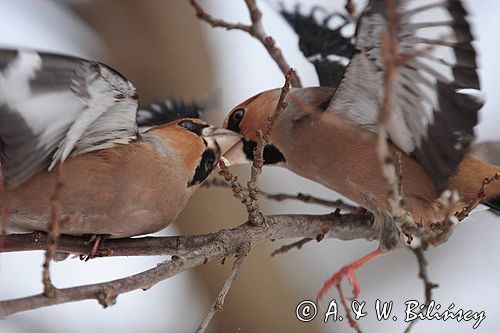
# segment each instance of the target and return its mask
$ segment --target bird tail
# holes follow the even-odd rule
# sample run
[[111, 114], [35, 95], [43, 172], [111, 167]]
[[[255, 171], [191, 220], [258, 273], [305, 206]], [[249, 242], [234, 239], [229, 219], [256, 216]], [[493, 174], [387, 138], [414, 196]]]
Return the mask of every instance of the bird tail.
[[500, 196], [497, 196], [497, 197], [493, 199], [483, 203], [485, 204], [485, 205], [492, 209], [495, 213], [500, 214]]

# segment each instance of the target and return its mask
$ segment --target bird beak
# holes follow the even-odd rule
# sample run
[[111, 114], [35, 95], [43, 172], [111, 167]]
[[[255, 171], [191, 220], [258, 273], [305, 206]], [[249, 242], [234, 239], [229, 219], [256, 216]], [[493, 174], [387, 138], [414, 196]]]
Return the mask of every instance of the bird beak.
[[[248, 161], [243, 162], [239, 162], [238, 152], [241, 151], [241, 156], [245, 157], [243, 150], [243, 145], [242, 136], [237, 133], [227, 129], [210, 126], [203, 130], [202, 134], [208, 144], [209, 148], [216, 148], [217, 151], [220, 152], [220, 158], [224, 160], [225, 164], [229, 166], [230, 165], [244, 163], [248, 163]], [[230, 151], [230, 157], [227, 155]], [[214, 147], [210, 147], [213, 145]]]
[[250, 162], [251, 162], [247, 157], [245, 153], [244, 152], [244, 145], [243, 140], [241, 137], [240, 140], [224, 153], [222, 158], [223, 158], [226, 165], [231, 166], [229, 165], [246, 164]]

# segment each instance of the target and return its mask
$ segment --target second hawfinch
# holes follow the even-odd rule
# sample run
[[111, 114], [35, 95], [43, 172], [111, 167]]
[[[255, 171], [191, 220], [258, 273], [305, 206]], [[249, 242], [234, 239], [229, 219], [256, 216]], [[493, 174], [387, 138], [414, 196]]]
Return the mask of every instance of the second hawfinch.
[[46, 231], [51, 215], [51, 198], [54, 194], [58, 177], [55, 169], [59, 168], [60, 188], [58, 198], [61, 209], [60, 233], [72, 235], [107, 235], [113, 237], [126, 237], [159, 231], [173, 221], [182, 210], [193, 193], [212, 171], [221, 156], [241, 138], [233, 132], [211, 126], [197, 119], [181, 119], [140, 132], [136, 120], [138, 101], [135, 87], [119, 73], [102, 63], [66, 56], [20, 50], [0, 50], [0, 206], [10, 228], [32, 231]]
[[[481, 89], [477, 73], [476, 53], [472, 45], [473, 38], [466, 17], [467, 13], [459, 0], [436, 1], [423, 5], [417, 1], [397, 0], [397, 7], [399, 12], [398, 41], [400, 52], [416, 55], [404, 64], [396, 80], [393, 113], [387, 128], [391, 151], [400, 161], [404, 205], [415, 221], [425, 229], [435, 222], [442, 222], [446, 217], [437, 200], [444, 189], [456, 189], [461, 197], [462, 207], [476, 197], [484, 179], [494, 176], [500, 168], [467, 156], [468, 148], [474, 137], [473, 129], [477, 122], [478, 112], [482, 105], [470, 92]], [[388, 186], [384, 177], [378, 155], [375, 137], [378, 115], [384, 93], [384, 67], [381, 52], [381, 35], [387, 30], [386, 0], [371, 0], [357, 22], [353, 55], [337, 88], [320, 87], [292, 89], [287, 96], [288, 106], [276, 121], [264, 152], [265, 164], [282, 166], [296, 173], [326, 186], [371, 211], [382, 227], [379, 249], [349, 266], [326, 283], [327, 287], [385, 250], [393, 248], [401, 237], [394, 223], [388, 223]], [[258, 94], [235, 107], [225, 119], [224, 127], [244, 135], [242, 143], [226, 155], [230, 162], [235, 163], [252, 160], [257, 130], [265, 130], [269, 117], [276, 108], [281, 90], [277, 89]], [[483, 202], [498, 203], [500, 196], [500, 182], [489, 187]], [[445, 19], [436, 19], [437, 15], [447, 13]], [[438, 34], [436, 38], [428, 37], [430, 33]]]

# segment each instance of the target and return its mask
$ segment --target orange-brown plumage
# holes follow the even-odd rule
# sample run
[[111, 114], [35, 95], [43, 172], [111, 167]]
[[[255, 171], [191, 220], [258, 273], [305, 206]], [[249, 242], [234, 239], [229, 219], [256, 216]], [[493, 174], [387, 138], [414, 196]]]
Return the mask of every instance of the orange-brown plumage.
[[[467, 18], [468, 13], [461, 0], [433, 1], [422, 5], [420, 1], [403, 0], [394, 2], [394, 8], [388, 8], [386, 0], [369, 0], [355, 23], [356, 27], [354, 36], [345, 39], [343, 25], [336, 29], [330, 28], [328, 19], [318, 23], [313, 12], [307, 17], [298, 12], [283, 14], [299, 36], [299, 48], [317, 70], [319, 81], [336, 89], [308, 88], [291, 90], [287, 97], [288, 106], [276, 122], [264, 151], [264, 159], [269, 164], [281, 165], [294, 172], [324, 185], [369, 209], [374, 215], [381, 232], [379, 249], [345, 267], [327, 281], [319, 293], [318, 298], [322, 297], [328, 289], [347, 276], [353, 285], [355, 297], [359, 289], [354, 277], [354, 271], [369, 261], [400, 244], [402, 234], [397, 220], [391, 214], [387, 201], [391, 192], [382, 173], [391, 168], [390, 163], [381, 163], [375, 138], [379, 127], [380, 111], [385, 101], [390, 98], [390, 116], [383, 125], [390, 149], [399, 163], [404, 204], [415, 220], [424, 227], [443, 220], [451, 208], [441, 209], [438, 196], [446, 188], [458, 190], [461, 198], [457, 211], [475, 198], [482, 187], [484, 179], [493, 177], [500, 169], [466, 156], [470, 145], [474, 138], [474, 128], [478, 121], [478, 112], [484, 103], [476, 94], [481, 90], [473, 36]], [[235, 150], [227, 155], [235, 162], [252, 159], [256, 129], [266, 129], [267, 119], [278, 103], [279, 90], [262, 93], [237, 106], [226, 118], [225, 127], [244, 134], [239, 156]], [[483, 202], [500, 211], [500, 183], [489, 187]], [[396, 47], [392, 49], [403, 55], [404, 60], [397, 64], [387, 61], [389, 50], [385, 41], [387, 30]], [[386, 81], [390, 69], [398, 74]], [[400, 55], [390, 54], [391, 58]]]
[[[60, 226], [60, 233], [73, 235], [96, 234], [106, 234], [115, 237], [124, 237], [155, 232], [164, 228], [177, 217], [199, 184], [188, 185], [201, 161], [202, 153], [207, 149], [201, 137], [179, 126], [179, 120], [166, 125], [154, 128], [144, 134], [144, 138], [128, 144], [77, 156], [64, 162], [60, 173], [63, 184], [58, 198], [62, 212], [61, 218], [67, 217], [68, 222]], [[25, 230], [46, 230], [51, 212], [50, 201], [54, 191], [57, 178], [56, 172], [44, 170], [22, 185], [12, 188], [5, 184], [0, 173], [0, 205], [9, 210], [9, 227]], [[230, 135], [226, 139], [234, 143], [239, 137]], [[223, 143], [219, 141], [220, 145], [226, 149]]]
[[[286, 161], [282, 165], [294, 172], [324, 185], [355, 202], [372, 210], [387, 210], [388, 189], [379, 161], [374, 133], [364, 129], [332, 112], [324, 112], [320, 106], [334, 93], [330, 88], [304, 88], [292, 89], [287, 98], [288, 106], [276, 122], [270, 135], [270, 144], [275, 146], [283, 155]], [[433, 222], [441, 222], [445, 217], [445, 211], [441, 210], [436, 200], [439, 195], [431, 179], [419, 162], [390, 143], [391, 150], [399, 157], [403, 192], [406, 207], [416, 221], [425, 226]], [[457, 174], [449, 180], [449, 188], [457, 190], [461, 196], [463, 205], [470, 202], [480, 190], [483, 179], [492, 177], [500, 168], [467, 156], [459, 165]], [[234, 108], [232, 112], [244, 108], [245, 113], [240, 123], [240, 133], [248, 140], [255, 140], [255, 131], [267, 127], [267, 117], [274, 111], [279, 95], [279, 90], [272, 90], [260, 94]], [[486, 201], [500, 194], [500, 184], [494, 184], [487, 192]], [[230, 113], [225, 121], [225, 127], [229, 126]]]

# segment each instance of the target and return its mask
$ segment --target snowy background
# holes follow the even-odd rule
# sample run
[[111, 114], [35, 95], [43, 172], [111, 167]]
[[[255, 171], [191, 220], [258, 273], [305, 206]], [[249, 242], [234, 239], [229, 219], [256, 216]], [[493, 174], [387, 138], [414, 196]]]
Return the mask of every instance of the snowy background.
[[[213, 124], [220, 124], [227, 111], [243, 100], [263, 90], [282, 86], [283, 77], [262, 46], [246, 34], [213, 29], [198, 21], [186, 1], [142, 1], [104, 0], [98, 1], [0, 0], [0, 47], [18, 46], [62, 52], [100, 60], [112, 65], [135, 83], [142, 101], [147, 102], [167, 96], [207, 100], [211, 110], [207, 116]], [[352, 332], [346, 323], [322, 324], [319, 319], [307, 324], [299, 323], [294, 317], [295, 307], [302, 299], [313, 299], [323, 281], [342, 266], [376, 248], [376, 242], [325, 240], [271, 259], [268, 254], [282, 243], [274, 242], [256, 248], [244, 263], [240, 276], [227, 298], [223, 312], [217, 314], [211, 328], [212, 332]], [[119, 296], [116, 305], [104, 310], [94, 301], [72, 303], [19, 314], [0, 321], [0, 332], [192, 332], [203, 318], [214, 296], [222, 285], [230, 265], [213, 264], [166, 280], [146, 292], [139, 291]], [[440, 284], [433, 298], [444, 307], [455, 302], [456, 307], [486, 312], [486, 319], [476, 332], [499, 332], [500, 294], [500, 264], [497, 240], [500, 229], [500, 219], [485, 211], [473, 215], [458, 227], [448, 243], [427, 252], [431, 280]], [[377, 322], [373, 311], [359, 322], [365, 332], [402, 332], [406, 324], [402, 320], [403, 304], [406, 300], [423, 298], [422, 282], [418, 279], [416, 261], [410, 252], [402, 250], [390, 254], [367, 265], [356, 274], [363, 290], [361, 297], [371, 310], [376, 299], [394, 300], [399, 321]], [[500, 2], [496, 0], [467, 1], [480, 55], [481, 75], [487, 102], [481, 113], [481, 123], [477, 129], [479, 140], [499, 139], [500, 107], [500, 65], [497, 59]], [[193, 198], [180, 219], [165, 230], [168, 234], [208, 232], [236, 225], [244, 220], [244, 211], [226, 190], [201, 190]], [[84, 262], [74, 259], [52, 265], [52, 277], [56, 286], [64, 287], [109, 280], [129, 275], [154, 266], [164, 258], [105, 258]], [[42, 292], [40, 276], [43, 253], [6, 254], [0, 255], [0, 300]], [[314, 69], [304, 58], [298, 49], [296, 36], [266, 1], [260, 1], [266, 31], [274, 37], [292, 66], [296, 68], [305, 86], [318, 85]], [[333, 199], [337, 196], [327, 189], [281, 169], [267, 167], [261, 180], [263, 188], [276, 192], [306, 192]], [[214, 16], [233, 21], [249, 22], [243, 1], [229, 0], [200, 1]], [[471, 332], [472, 322], [427, 322], [417, 324], [412, 332]], [[266, 213], [325, 213], [325, 208], [288, 202], [280, 204], [269, 202], [263, 206]], [[330, 9], [340, 9], [344, 3], [340, 0], [314, 0]], [[248, 173], [246, 166], [236, 170], [242, 177]], [[326, 299], [336, 298], [333, 291]]]

